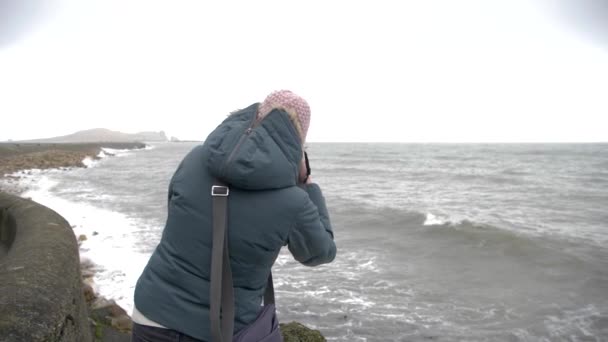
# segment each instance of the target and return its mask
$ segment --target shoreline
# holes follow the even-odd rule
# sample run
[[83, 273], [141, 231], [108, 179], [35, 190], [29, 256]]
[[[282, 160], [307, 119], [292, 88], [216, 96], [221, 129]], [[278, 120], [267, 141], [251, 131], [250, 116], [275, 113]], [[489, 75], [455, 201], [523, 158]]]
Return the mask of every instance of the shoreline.
[[142, 149], [146, 147], [146, 143], [136, 142], [109, 142], [87, 143], [34, 143], [0, 142], [0, 180], [0, 191], [18, 195], [28, 190], [23, 184], [19, 184], [20, 177], [17, 173], [31, 174], [33, 170], [57, 169], [62, 170], [87, 167], [85, 163], [87, 159], [92, 161], [101, 159], [100, 155], [112, 156], [112, 154], [103, 151], [103, 149], [130, 150]]
[[[34, 170], [45, 170], [49, 169], [68, 170], [74, 168], [87, 168], [86, 160], [98, 160], [105, 156], [113, 156], [115, 155], [103, 149], [130, 150], [136, 150], [146, 148], [147, 144], [136, 142], [131, 143], [0, 143], [0, 191], [21, 197], [30, 189], [20, 180], [25, 176], [31, 175]], [[81, 256], [80, 244], [88, 238], [84, 235], [75, 236], [79, 246], [81, 281], [84, 297], [87, 305], [91, 331], [95, 341], [130, 341], [130, 332], [132, 325], [130, 315], [112, 299], [106, 298], [95, 291], [94, 277], [96, 265], [94, 261]]]

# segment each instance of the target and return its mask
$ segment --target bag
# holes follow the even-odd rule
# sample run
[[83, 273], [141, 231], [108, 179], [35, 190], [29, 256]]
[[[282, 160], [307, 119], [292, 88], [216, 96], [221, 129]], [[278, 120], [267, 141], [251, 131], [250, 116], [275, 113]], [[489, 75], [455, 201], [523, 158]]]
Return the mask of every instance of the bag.
[[255, 321], [235, 335], [232, 340], [234, 342], [247, 342], [254, 341], [277, 342], [283, 342], [282, 336], [279, 329], [278, 320], [276, 316], [275, 304], [265, 304], [262, 310], [258, 315]]
[[[211, 269], [210, 304], [210, 323], [212, 342], [283, 342], [276, 314], [272, 273], [269, 276], [264, 297], [264, 306], [253, 323], [242, 330], [234, 337], [234, 292], [231, 268], [229, 258], [227, 224], [227, 201], [229, 193], [229, 188], [217, 179], [211, 189], [211, 195], [213, 199], [213, 237]], [[220, 308], [221, 310], [221, 323], [220, 320]]]

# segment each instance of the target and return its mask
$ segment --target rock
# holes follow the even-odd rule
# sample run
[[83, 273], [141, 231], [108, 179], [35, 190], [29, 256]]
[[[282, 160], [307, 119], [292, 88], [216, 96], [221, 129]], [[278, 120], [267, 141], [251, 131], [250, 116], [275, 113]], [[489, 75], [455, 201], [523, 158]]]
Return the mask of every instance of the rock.
[[91, 308], [94, 310], [101, 310], [105, 312], [109, 316], [113, 316], [121, 314], [126, 313], [123, 309], [118, 306], [114, 300], [109, 300], [105, 298], [101, 297], [100, 297], [92, 304]]
[[89, 310], [89, 317], [91, 324], [91, 333], [94, 337], [95, 342], [127, 342], [131, 341], [131, 330], [133, 326], [131, 319], [124, 309], [119, 306], [112, 300], [108, 300], [104, 298], [97, 298], [92, 304]]
[[132, 321], [130, 317], [126, 315], [122, 315], [122, 316], [112, 318], [111, 321], [111, 326], [116, 329], [122, 332], [130, 332], [132, 329]]
[[93, 337], [93, 342], [131, 342], [131, 337], [130, 333], [118, 331], [109, 326], [104, 325], [93, 320], [91, 320], [90, 323], [91, 332]]
[[50, 168], [61, 169], [69, 169], [75, 167], [82, 167], [86, 166], [81, 162], [87, 157], [98, 160], [97, 156], [103, 147], [119, 149], [133, 149], [146, 148], [145, 144], [135, 142], [129, 143], [113, 143], [109, 142], [60, 144], [48, 143], [37, 144], [35, 143], [27, 143], [20, 147], [0, 142], [0, 172], [0, 178], [5, 174], [10, 174], [20, 171], [22, 175], [29, 175], [33, 174], [32, 169], [46, 169]]
[[83, 257], [80, 262], [81, 266], [81, 268], [85, 268], [90, 269], [88, 268], [93, 268], [95, 265], [90, 259]]
[[79, 266], [80, 262], [76, 237], [66, 220], [54, 211], [43, 206], [16, 196], [0, 192], [0, 208], [8, 208], [10, 213], [16, 224], [14, 240], [5, 242], [4, 234], [0, 242], [9, 252], [8, 257], [0, 255], [0, 341], [12, 342], [23, 341], [80, 341], [87, 342], [91, 340], [86, 314], [86, 302], [84, 298]]
[[87, 236], [83, 234], [81, 234], [80, 236], [79, 234], [78, 241], [80, 242], [85, 241], [87, 240]]
[[[125, 310], [118, 305], [114, 300], [108, 300], [104, 298], [98, 298], [91, 304], [91, 317], [98, 322], [101, 322], [107, 325], [112, 325], [112, 319], [123, 318], [125, 317], [131, 320]], [[130, 330], [130, 323], [129, 328]]]
[[95, 230], [92, 234], [93, 236], [97, 236], [99, 233], [96, 231]]
[[96, 266], [91, 260], [87, 259], [82, 259], [80, 263], [81, 272], [81, 276], [83, 280], [85, 280], [91, 278], [95, 275], [95, 268]]
[[286, 324], [282, 323], [280, 325], [281, 332], [284, 340], [284, 342], [325, 342], [326, 340], [319, 331], [311, 329], [297, 322], [291, 322]]
[[91, 331], [93, 336], [95, 336], [95, 341], [106, 342], [130, 342], [130, 334], [132, 327], [132, 323], [131, 318], [127, 315], [126, 311], [119, 306], [112, 300], [108, 300], [104, 298], [97, 298], [92, 304], [89, 311], [89, 315], [91, 322]]
[[95, 292], [93, 288], [90, 284], [85, 284], [87, 283], [83, 284], [83, 291], [86, 302], [90, 304], [91, 303], [95, 300], [96, 296]]
[[80, 272], [82, 272], [82, 275], [83, 281], [86, 280], [92, 279], [94, 277], [95, 273], [93, 270], [89, 269], [84, 269]]

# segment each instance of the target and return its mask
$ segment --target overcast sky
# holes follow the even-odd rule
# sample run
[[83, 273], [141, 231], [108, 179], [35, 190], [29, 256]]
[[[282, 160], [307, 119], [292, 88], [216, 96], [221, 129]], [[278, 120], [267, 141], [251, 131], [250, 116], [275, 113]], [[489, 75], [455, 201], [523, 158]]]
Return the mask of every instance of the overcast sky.
[[0, 0], [0, 140], [40, 138], [68, 134], [83, 129], [103, 127], [126, 132], [161, 130], [182, 139], [202, 140], [231, 111], [262, 100], [271, 90], [290, 89], [308, 100], [313, 111], [308, 141], [390, 141], [419, 142], [608, 141], [608, 16], [602, 16], [608, 7], [584, 8], [552, 5], [555, 1], [508, 0], [500, 1], [428, 1], [249, 1], [55, 0]]

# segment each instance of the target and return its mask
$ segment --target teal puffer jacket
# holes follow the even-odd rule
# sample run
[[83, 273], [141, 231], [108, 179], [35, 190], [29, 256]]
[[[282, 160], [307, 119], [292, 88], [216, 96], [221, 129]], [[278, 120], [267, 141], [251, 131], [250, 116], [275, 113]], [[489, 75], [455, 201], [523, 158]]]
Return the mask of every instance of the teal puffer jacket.
[[269, 273], [282, 247], [286, 245], [296, 260], [305, 265], [312, 266], [330, 262], [335, 258], [336, 248], [327, 210], [320, 188], [315, 184], [298, 187], [297, 182], [302, 149], [298, 135], [287, 113], [276, 109], [258, 123], [256, 116], [258, 103], [231, 115], [209, 135], [204, 144], [196, 147], [183, 159], [173, 176], [169, 187], [168, 216], [162, 237], [137, 283], [134, 298], [137, 309], [149, 319], [164, 326], [205, 341], [210, 341], [209, 310], [210, 268], [212, 241], [212, 201], [210, 190], [215, 176], [231, 186], [228, 201], [228, 238], [235, 293], [235, 333], [252, 322], [258, 314]]

